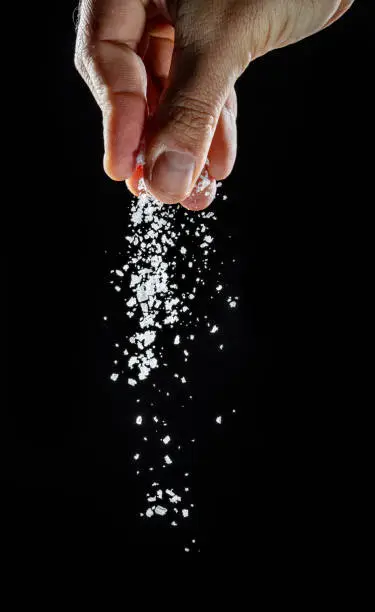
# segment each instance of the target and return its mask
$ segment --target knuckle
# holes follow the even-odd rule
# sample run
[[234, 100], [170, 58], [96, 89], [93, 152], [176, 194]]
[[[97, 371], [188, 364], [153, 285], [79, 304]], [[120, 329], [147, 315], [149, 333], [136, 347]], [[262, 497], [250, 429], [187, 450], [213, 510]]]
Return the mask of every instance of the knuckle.
[[207, 103], [192, 97], [184, 96], [179, 96], [178, 100], [168, 108], [168, 113], [167, 122], [171, 121], [173, 125], [184, 133], [187, 138], [194, 141], [206, 136], [211, 135], [215, 127], [217, 120], [217, 110], [211, 107]]

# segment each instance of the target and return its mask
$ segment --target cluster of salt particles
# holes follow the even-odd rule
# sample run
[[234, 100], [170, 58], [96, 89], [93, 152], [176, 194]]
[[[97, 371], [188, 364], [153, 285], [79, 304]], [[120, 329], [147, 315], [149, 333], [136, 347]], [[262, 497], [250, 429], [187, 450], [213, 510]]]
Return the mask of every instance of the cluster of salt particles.
[[[179, 487], [161, 485], [160, 478], [151, 481], [149, 489], [145, 494], [145, 507], [139, 514], [140, 518], [164, 517], [169, 523], [171, 527], [178, 527], [182, 522], [189, 518], [194, 505], [191, 499], [190, 487], [188, 484], [189, 472], [184, 472], [181, 476]], [[163, 476], [162, 480], [165, 482], [166, 478], [162, 471], [175, 463], [175, 456], [181, 448], [181, 444], [174, 442], [174, 436], [164, 432], [162, 433], [163, 428], [168, 428], [168, 424], [166, 420], [160, 419], [155, 415], [151, 418], [155, 426], [152, 435], [157, 437], [160, 447], [159, 463], [151, 467], [144, 466], [144, 469], [149, 470], [155, 477], [155, 473]], [[133, 457], [133, 461], [136, 462], [137, 470], [135, 471], [138, 475], [141, 471], [142, 457], [142, 452], [137, 452]], [[146, 424], [144, 419], [140, 414], [136, 418], [136, 424], [141, 426]], [[148, 436], [143, 436], [144, 441], [151, 441]]]
[[[121, 376], [126, 376], [128, 385], [137, 389], [137, 385], [150, 378], [158, 368], [170, 365], [165, 362], [165, 330], [172, 330], [171, 342], [182, 353], [184, 362], [188, 361], [195, 338], [194, 328], [202, 321], [194, 310], [194, 301], [199, 293], [199, 288], [207, 283], [209, 278], [218, 296], [224, 289], [220, 271], [209, 270], [209, 256], [215, 252], [213, 224], [217, 219], [213, 211], [196, 213], [183, 212], [183, 221], [175, 217], [182, 212], [179, 206], [163, 205], [147, 191], [144, 180], [140, 178], [138, 186], [140, 196], [132, 199], [128, 231], [125, 237], [126, 245], [126, 261], [123, 266], [112, 269], [110, 283], [122, 301], [125, 315], [131, 320], [133, 331], [129, 337], [123, 339], [123, 344], [115, 343], [128, 363], [123, 368], [117, 358], [109, 378], [116, 383]], [[144, 465], [142, 449], [137, 449], [132, 456], [137, 475], [148, 471], [153, 479], [145, 496], [145, 505], [139, 514], [141, 518], [167, 521], [171, 527], [177, 527], [190, 518], [194, 508], [189, 481], [190, 472], [180, 473], [177, 486], [165, 485], [165, 472], [178, 462], [182, 445], [175, 441], [166, 421], [153, 415], [151, 424], [153, 437], [157, 437], [160, 453], [152, 465]], [[193, 191], [199, 192], [211, 188], [207, 169], [209, 164], [208, 159]], [[204, 314], [204, 324], [209, 335], [219, 335], [219, 327]], [[172, 377], [187, 387], [189, 382], [183, 372], [173, 372]], [[223, 296], [230, 310], [237, 306], [238, 296]], [[145, 425], [146, 416], [137, 413], [134, 423], [140, 427]], [[137, 159], [137, 166], [145, 165], [142, 150]], [[223, 416], [219, 415], [214, 419], [216, 424], [221, 425]], [[142, 435], [141, 443], [149, 443], [149, 436]], [[158, 392], [170, 396], [169, 391], [162, 390], [158, 384]], [[224, 345], [218, 341], [218, 350], [224, 350]], [[188, 553], [191, 549], [190, 543], [184, 550]], [[185, 442], [194, 443], [195, 438]], [[190, 280], [190, 287], [185, 284]]]

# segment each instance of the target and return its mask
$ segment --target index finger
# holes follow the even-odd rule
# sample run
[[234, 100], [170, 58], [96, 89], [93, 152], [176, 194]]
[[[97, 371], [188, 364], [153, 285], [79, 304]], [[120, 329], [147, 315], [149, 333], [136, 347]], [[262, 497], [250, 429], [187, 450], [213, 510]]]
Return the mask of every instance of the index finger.
[[77, 68], [90, 88], [101, 109], [103, 116], [104, 142], [105, 147], [104, 168], [107, 174], [114, 180], [123, 180], [131, 176], [135, 168], [137, 151], [143, 131], [147, 107], [147, 74], [142, 60], [137, 53], [142, 45], [146, 19], [146, 7], [149, 0], [83, 0], [81, 7], [78, 27], [75, 60]]

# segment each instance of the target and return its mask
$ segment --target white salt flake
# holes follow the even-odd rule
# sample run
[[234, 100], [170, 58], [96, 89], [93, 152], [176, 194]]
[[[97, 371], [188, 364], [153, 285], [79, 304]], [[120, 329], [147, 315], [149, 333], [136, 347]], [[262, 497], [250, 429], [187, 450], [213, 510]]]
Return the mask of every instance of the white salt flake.
[[168, 444], [169, 443], [171, 439], [169, 435], [168, 435], [164, 437], [162, 441], [163, 441], [164, 444]]
[[164, 506], [157, 505], [155, 509], [155, 512], [157, 515], [164, 516], [167, 512], [168, 511], [167, 508], [163, 507]]
[[118, 379], [119, 375], [118, 373], [112, 373], [110, 377], [113, 382], [114, 380], [114, 382]]
[[171, 458], [167, 455], [164, 457], [165, 463], [169, 464], [173, 463], [172, 462]]

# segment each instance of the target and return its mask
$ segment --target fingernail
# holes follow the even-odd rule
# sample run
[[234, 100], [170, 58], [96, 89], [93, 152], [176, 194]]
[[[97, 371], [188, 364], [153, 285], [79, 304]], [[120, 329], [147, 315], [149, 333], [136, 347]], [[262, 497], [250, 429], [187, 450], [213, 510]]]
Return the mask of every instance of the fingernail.
[[182, 196], [186, 194], [190, 191], [195, 167], [195, 159], [191, 154], [174, 151], [164, 151], [157, 159], [153, 167], [151, 178], [152, 186], [157, 190], [170, 195]]

